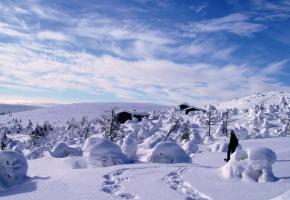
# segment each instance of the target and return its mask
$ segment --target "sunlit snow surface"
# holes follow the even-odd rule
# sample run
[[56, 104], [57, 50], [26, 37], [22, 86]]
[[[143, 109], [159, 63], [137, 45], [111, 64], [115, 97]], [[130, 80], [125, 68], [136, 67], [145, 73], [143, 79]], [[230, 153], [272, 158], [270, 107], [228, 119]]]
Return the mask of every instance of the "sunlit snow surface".
[[218, 169], [225, 164], [223, 160], [226, 154], [222, 153], [208, 151], [208, 145], [201, 145], [201, 153], [197, 154], [192, 158], [193, 164], [132, 164], [107, 167], [78, 169], [74, 169], [74, 163], [78, 161], [79, 157], [70, 157], [62, 159], [47, 157], [34, 160], [29, 160], [29, 168], [28, 175], [32, 178], [24, 184], [11, 188], [6, 191], [0, 193], [1, 199], [22, 200], [33, 199], [38, 200], [63, 199], [82, 200], [91, 199], [142, 199], [146, 200], [157, 199], [184, 199], [187, 197], [193, 197], [190, 199], [208, 199], [225, 200], [229, 199], [244, 200], [259, 200], [270, 199], [287, 191], [290, 187], [290, 152], [289, 148], [290, 138], [257, 139], [242, 141], [243, 147], [249, 147], [266, 146], [274, 150], [278, 156], [278, 160], [273, 166], [273, 172], [280, 180], [276, 182], [266, 183], [251, 183], [238, 180], [226, 180], [221, 177]]
[[[265, 147], [272, 149], [277, 154], [277, 160], [272, 166], [273, 173], [278, 179], [277, 181], [262, 183], [245, 181], [237, 178], [227, 179], [223, 177], [221, 170], [225, 164], [224, 159], [226, 155], [223, 149], [214, 151], [212, 144], [198, 144], [197, 152], [190, 154], [193, 163], [180, 163], [170, 164], [148, 163], [145, 157], [153, 150], [149, 147], [156, 141], [160, 142], [164, 140], [162, 133], [171, 128], [167, 123], [151, 137], [149, 132], [153, 130], [150, 124], [146, 122], [147, 129], [138, 131], [138, 137], [145, 137], [138, 144], [137, 156], [139, 161], [132, 164], [117, 165], [106, 167], [91, 167], [87, 165], [84, 157], [80, 156], [61, 158], [54, 158], [51, 153], [44, 153], [44, 157], [28, 161], [28, 174], [29, 180], [24, 183], [12, 187], [0, 193], [0, 199], [23, 200], [33, 199], [38, 200], [63, 199], [80, 200], [140, 199], [149, 200], [155, 199], [162, 200], [233, 200], [266, 200], [270, 199], [277, 200], [289, 200], [290, 178], [290, 137], [277, 137], [273, 135], [269, 138], [239, 140], [243, 149]], [[48, 121], [55, 126], [63, 126], [68, 119], [75, 118], [79, 121], [84, 115], [92, 119], [101, 115], [104, 111], [116, 107], [120, 110], [159, 111], [168, 107], [151, 104], [136, 104], [88, 103], [82, 104], [60, 105], [17, 113], [13, 113], [12, 117], [6, 116], [0, 116], [1, 123], [5, 123], [15, 118], [25, 121], [32, 120], [34, 124]], [[268, 96], [272, 98], [274, 103], [279, 104], [282, 95], [289, 99], [289, 93], [272, 92], [261, 97], [257, 96], [247, 97], [251, 105], [236, 102], [249, 102], [241, 99], [231, 103], [220, 104], [220, 108], [224, 108], [226, 104], [230, 107], [234, 105], [240, 108], [246, 108], [255, 104], [260, 105], [264, 98], [265, 102], [270, 102]], [[235, 122], [244, 125], [249, 119], [247, 114], [239, 113], [235, 118]], [[272, 119], [271, 123], [279, 123]], [[168, 138], [169, 142], [176, 139]]]

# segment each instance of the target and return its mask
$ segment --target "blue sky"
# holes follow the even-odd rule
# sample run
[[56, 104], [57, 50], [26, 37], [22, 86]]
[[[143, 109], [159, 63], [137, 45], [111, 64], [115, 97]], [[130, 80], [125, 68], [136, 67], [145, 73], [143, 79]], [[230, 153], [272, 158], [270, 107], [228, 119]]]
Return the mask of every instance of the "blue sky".
[[212, 103], [268, 90], [289, 90], [290, 56], [290, 2], [273, 0], [206, 0], [202, 1], [192, 0], [128, 0], [110, 0], [106, 1], [90, 0], [49, 0], [1, 0], [0, 5], [0, 103], [61, 103], [99, 101], [151, 102], [165, 104], [174, 104], [185, 102], [196, 104]]

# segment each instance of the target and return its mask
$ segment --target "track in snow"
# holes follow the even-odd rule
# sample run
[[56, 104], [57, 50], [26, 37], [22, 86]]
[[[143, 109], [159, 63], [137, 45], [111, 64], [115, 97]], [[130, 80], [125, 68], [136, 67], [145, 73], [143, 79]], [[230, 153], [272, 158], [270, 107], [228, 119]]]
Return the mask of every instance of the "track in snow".
[[129, 177], [125, 177], [121, 174], [125, 173], [123, 172], [129, 170], [127, 169], [119, 169], [103, 176], [106, 179], [103, 184], [102, 190], [107, 193], [111, 194], [115, 196], [119, 199], [130, 199], [128, 200], [138, 199], [137, 195], [130, 193], [124, 192], [123, 189], [123, 185], [122, 187], [123, 182], [127, 181]]
[[203, 194], [192, 188], [191, 184], [182, 179], [181, 175], [187, 171], [187, 168], [183, 168], [185, 167], [181, 168], [178, 168], [180, 169], [171, 172], [162, 179], [164, 181], [173, 189], [182, 194], [185, 196], [185, 200], [210, 200], [212, 199]]

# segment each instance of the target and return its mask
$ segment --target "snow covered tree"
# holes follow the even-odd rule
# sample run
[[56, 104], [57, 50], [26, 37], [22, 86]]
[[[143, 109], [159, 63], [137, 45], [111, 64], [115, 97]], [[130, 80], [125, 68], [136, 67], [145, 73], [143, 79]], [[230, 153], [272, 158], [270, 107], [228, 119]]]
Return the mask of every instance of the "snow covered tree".
[[117, 138], [123, 137], [118, 134], [120, 127], [120, 125], [118, 121], [117, 120], [115, 112], [116, 108], [113, 108], [112, 110], [108, 112], [108, 111], [103, 114], [99, 120], [99, 122], [103, 130], [104, 136], [106, 138], [112, 141], [116, 142], [119, 139]]
[[181, 137], [181, 141], [185, 140], [189, 140], [191, 132], [190, 127], [190, 123], [187, 119], [187, 121], [181, 125], [181, 133], [182, 133]]
[[7, 137], [5, 131], [4, 133], [0, 133], [0, 149], [3, 150], [6, 148], [7, 144]]
[[43, 126], [37, 125], [30, 135], [30, 139], [29, 141], [31, 148], [39, 147], [40, 146], [45, 144], [46, 140], [46, 138], [53, 129], [49, 122], [47, 121], [45, 122], [44, 122]]
[[164, 141], [166, 142], [166, 141], [172, 132], [176, 132], [180, 126], [180, 119], [177, 119], [174, 124], [169, 130], [167, 133], [166, 137]]
[[216, 124], [219, 120], [217, 115], [217, 111], [215, 107], [210, 105], [207, 110], [205, 114], [205, 116], [202, 121], [202, 122], [208, 129], [208, 136], [211, 137], [211, 127]]
[[283, 108], [287, 106], [287, 102], [285, 97], [283, 95], [280, 100], [280, 104], [282, 108]]
[[230, 114], [228, 109], [222, 113], [222, 131], [224, 135], [228, 136], [228, 127]]

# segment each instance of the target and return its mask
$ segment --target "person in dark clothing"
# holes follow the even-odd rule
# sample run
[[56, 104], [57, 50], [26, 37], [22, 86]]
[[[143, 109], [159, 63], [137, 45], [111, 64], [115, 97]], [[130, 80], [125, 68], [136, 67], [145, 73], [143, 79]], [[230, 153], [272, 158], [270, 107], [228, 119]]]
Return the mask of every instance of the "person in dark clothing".
[[235, 152], [235, 150], [238, 145], [238, 140], [233, 130], [231, 130], [230, 135], [230, 142], [228, 146], [227, 154], [227, 158], [224, 159], [225, 162], [228, 162], [230, 159], [230, 155]]

